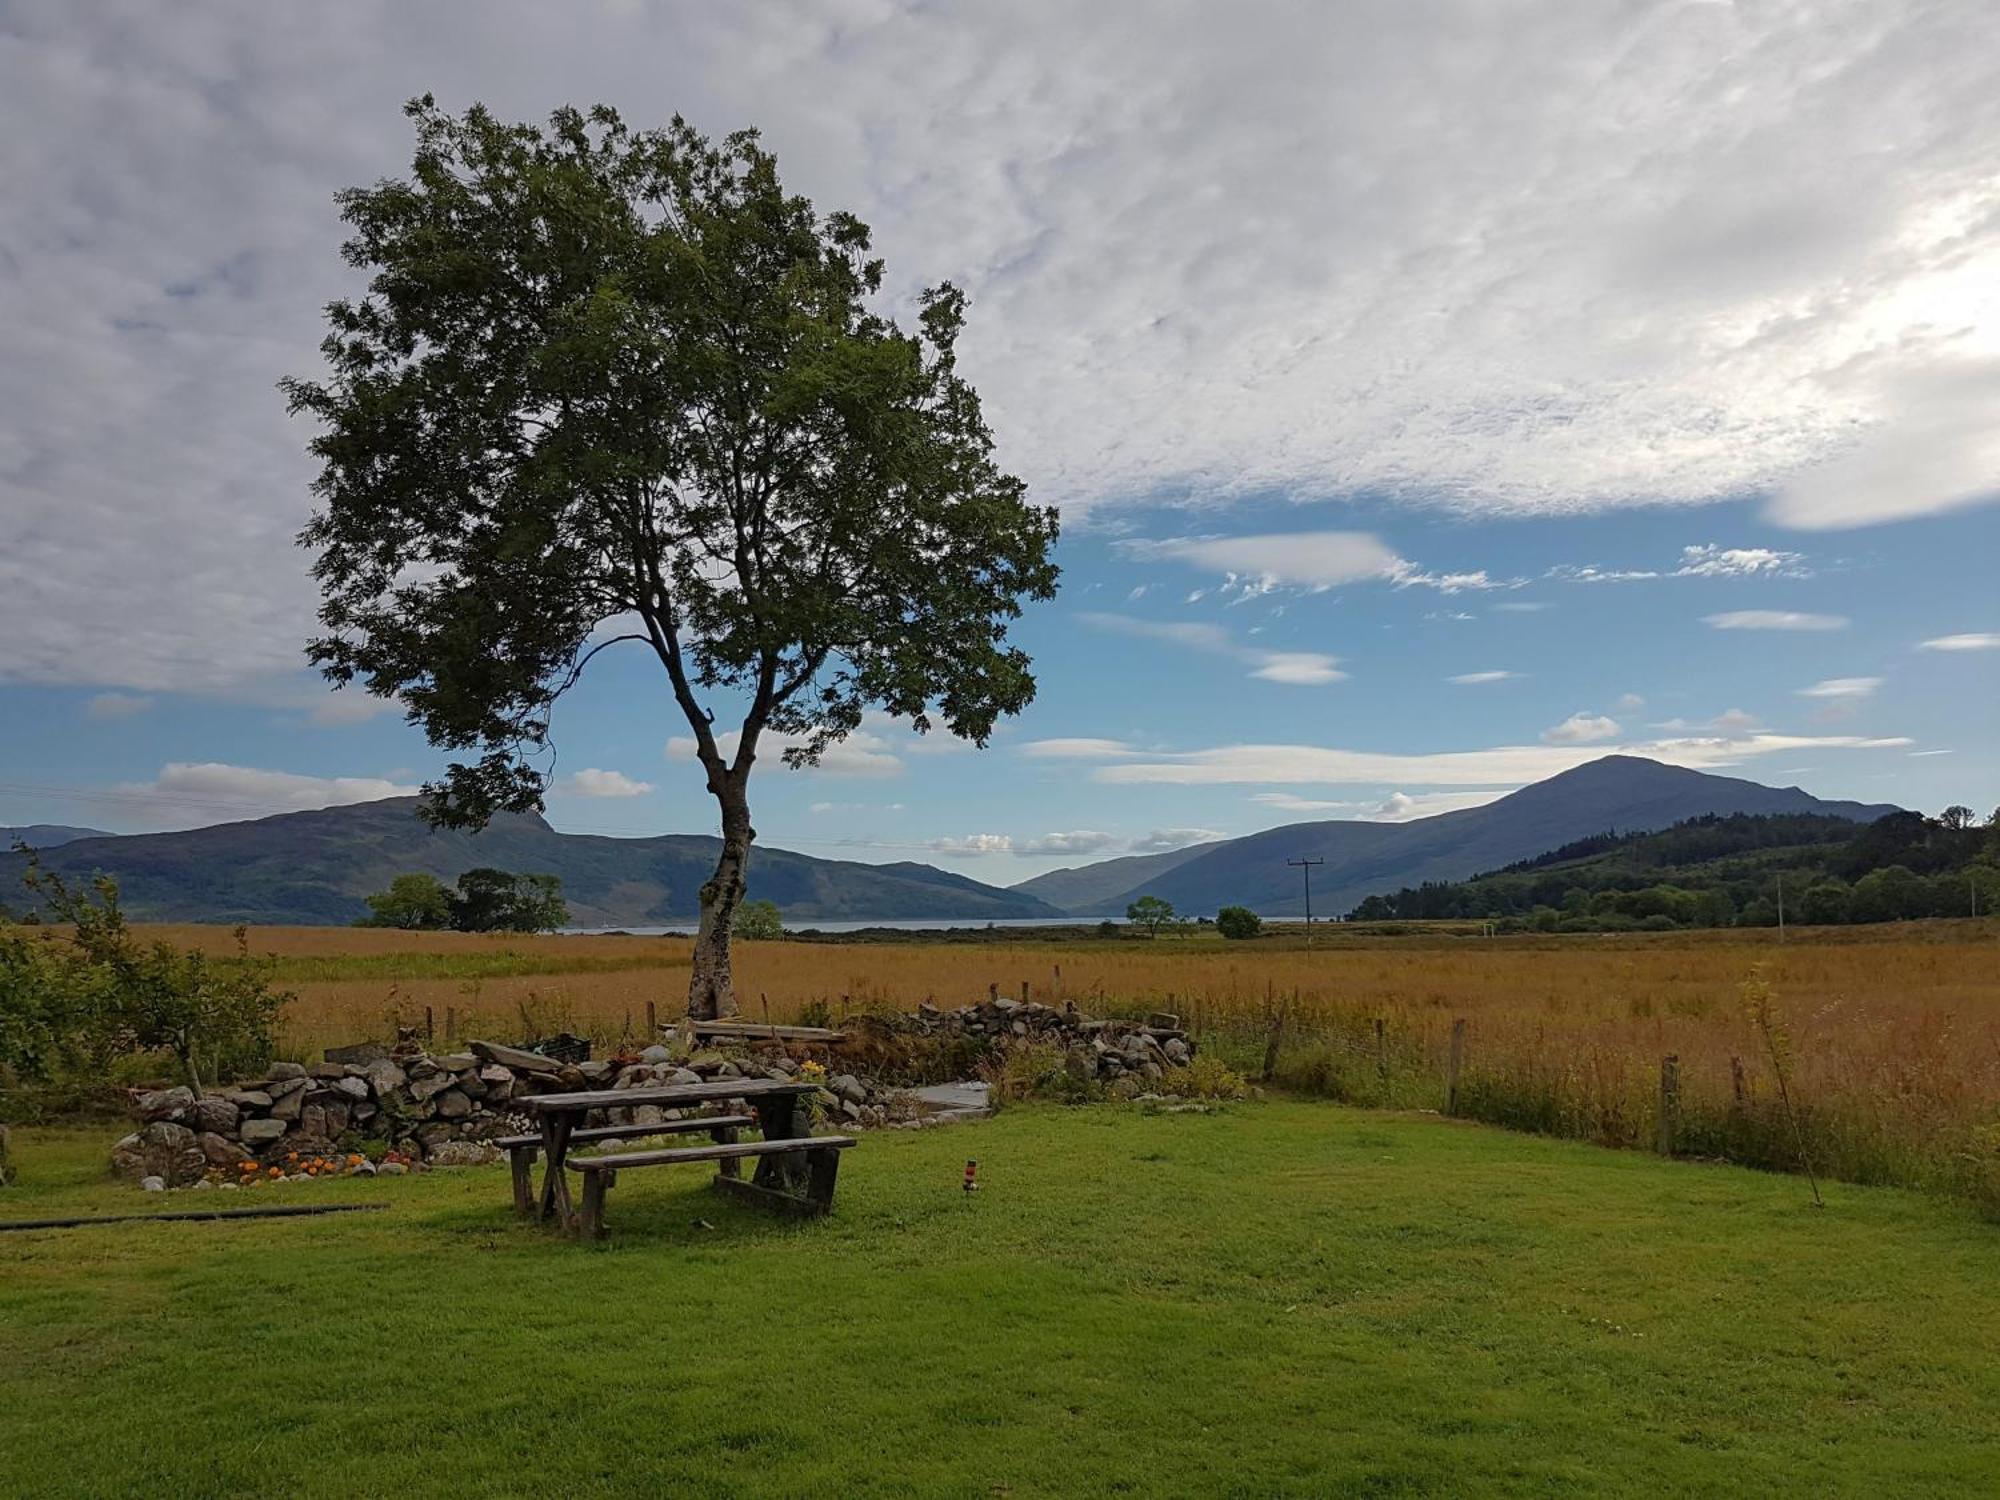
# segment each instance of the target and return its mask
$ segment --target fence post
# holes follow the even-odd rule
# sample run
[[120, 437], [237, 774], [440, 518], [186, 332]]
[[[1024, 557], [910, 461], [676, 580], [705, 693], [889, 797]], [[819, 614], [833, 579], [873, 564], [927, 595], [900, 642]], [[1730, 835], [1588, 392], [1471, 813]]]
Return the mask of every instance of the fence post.
[[446, 1042], [453, 1042], [456, 1038], [457, 1024], [456, 1009], [452, 1006], [448, 1006], [446, 1010], [445, 1035]]
[[645, 1006], [646, 1020], [646, 1035], [650, 1043], [658, 1040], [658, 1028], [656, 1002], [648, 999]]
[[1273, 1012], [1262, 1069], [1262, 1081], [1270, 1082], [1275, 1073], [1287, 1012], [1291, 1003], [1291, 997], [1286, 997]]
[[1673, 1156], [1679, 1111], [1679, 1063], [1677, 1055], [1669, 1054], [1662, 1058], [1659, 1091], [1658, 1152], [1664, 1156]]
[[1029, 1003], [1031, 994], [1030, 987], [1030, 982], [1024, 978], [1021, 982], [1021, 1000], [1023, 1004]]
[[1460, 1078], [1462, 1069], [1467, 1022], [1461, 1018], [1454, 1020], [1450, 1037], [1447, 1078], [1446, 1115], [1455, 1115], [1457, 1111]]
[[1373, 1022], [1377, 1059], [1378, 1080], [1386, 1086], [1388, 1076], [1388, 1061], [1386, 1047], [1385, 1020], [1378, 1016]]
[[433, 1006], [425, 1005], [425, 1036], [427, 1044], [435, 1038]]
[[989, 982], [989, 1002], [996, 1002], [999, 997], [999, 992], [997, 982]]

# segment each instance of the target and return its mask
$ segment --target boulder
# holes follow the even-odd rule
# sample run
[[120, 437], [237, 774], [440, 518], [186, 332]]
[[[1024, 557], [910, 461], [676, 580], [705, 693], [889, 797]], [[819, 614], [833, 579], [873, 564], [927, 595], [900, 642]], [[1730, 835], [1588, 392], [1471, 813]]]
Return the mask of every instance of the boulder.
[[184, 1086], [142, 1093], [134, 1102], [134, 1108], [141, 1119], [147, 1121], [178, 1121], [189, 1117], [196, 1101], [192, 1090]]
[[222, 1096], [210, 1095], [195, 1101], [191, 1113], [191, 1123], [197, 1131], [227, 1135], [235, 1132], [242, 1112], [237, 1104]]
[[359, 1077], [342, 1077], [334, 1082], [333, 1089], [352, 1101], [366, 1101], [370, 1094], [370, 1080]]
[[435, 1101], [438, 1115], [445, 1119], [458, 1119], [471, 1114], [475, 1107], [473, 1101], [462, 1092], [456, 1089], [449, 1089], [437, 1095]]
[[397, 1176], [404, 1175], [408, 1169], [402, 1162], [384, 1162], [374, 1166], [373, 1175], [388, 1176]]
[[349, 1065], [367, 1068], [378, 1062], [388, 1060], [388, 1049], [380, 1043], [369, 1041], [342, 1047], [326, 1049], [323, 1055], [327, 1063]]
[[283, 1137], [288, 1128], [288, 1122], [282, 1119], [252, 1119], [244, 1121], [240, 1128], [240, 1135], [245, 1145], [253, 1148], [270, 1144]]
[[306, 1079], [306, 1069], [298, 1063], [281, 1061], [272, 1064], [265, 1074], [268, 1080], [289, 1082]]
[[520, 1049], [483, 1041], [475, 1041], [469, 1044], [472, 1052], [485, 1062], [504, 1065], [518, 1072], [554, 1075], [561, 1073], [562, 1065], [552, 1059]]
[[302, 1109], [299, 1120], [299, 1128], [302, 1135], [316, 1139], [326, 1139], [329, 1134], [325, 1106], [318, 1104], [307, 1104]]
[[142, 1190], [150, 1192], [164, 1192], [167, 1188], [167, 1184], [164, 1178], [158, 1175], [148, 1175], [141, 1178], [139, 1185]]
[[669, 1048], [662, 1045], [654, 1044], [643, 1049], [639, 1055], [641, 1061], [650, 1064], [660, 1064], [673, 1062], [673, 1055]]
[[302, 1088], [274, 1099], [270, 1112], [273, 1119], [286, 1121], [299, 1119], [304, 1106], [304, 1092]]
[[111, 1155], [111, 1164], [114, 1175], [124, 1180], [135, 1181], [147, 1174], [143, 1144], [137, 1134], [129, 1134], [114, 1144]]
[[208, 1163], [218, 1167], [229, 1167], [242, 1160], [242, 1149], [236, 1142], [221, 1134], [214, 1132], [203, 1132], [196, 1137], [197, 1146]]
[[1177, 1066], [1185, 1066], [1191, 1059], [1191, 1051], [1185, 1040], [1177, 1037], [1169, 1039], [1165, 1044], [1164, 1051], [1169, 1062]]
[[230, 1091], [224, 1096], [243, 1109], [258, 1110], [268, 1110], [273, 1102], [271, 1095], [263, 1090], [238, 1089]]
[[372, 1059], [363, 1065], [363, 1075], [370, 1090], [378, 1097], [387, 1097], [407, 1082], [407, 1074], [394, 1062], [384, 1054]]
[[452, 1087], [456, 1080], [451, 1074], [439, 1071], [420, 1078], [413, 1078], [409, 1085], [409, 1092], [414, 1099], [421, 1102], [441, 1093]]
[[297, 1076], [267, 1082], [266, 1091], [274, 1102], [294, 1095], [303, 1094], [309, 1086], [309, 1080], [304, 1076], [302, 1068]]

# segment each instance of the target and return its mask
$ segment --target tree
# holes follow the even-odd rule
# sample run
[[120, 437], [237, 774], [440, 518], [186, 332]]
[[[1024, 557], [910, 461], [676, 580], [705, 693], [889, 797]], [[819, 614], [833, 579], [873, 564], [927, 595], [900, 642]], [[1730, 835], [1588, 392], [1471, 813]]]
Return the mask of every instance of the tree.
[[1160, 929], [1174, 919], [1174, 910], [1170, 903], [1158, 896], [1144, 895], [1128, 905], [1126, 915], [1128, 920], [1146, 930], [1149, 938], [1156, 938]]
[[1244, 940], [1255, 938], [1261, 930], [1261, 918], [1253, 911], [1243, 906], [1227, 906], [1219, 910], [1216, 919], [1217, 929], [1225, 939]]
[[[347, 261], [373, 275], [367, 295], [328, 308], [327, 379], [286, 381], [292, 410], [318, 418], [319, 509], [300, 540], [315, 553], [325, 630], [309, 654], [331, 681], [398, 698], [436, 746], [477, 755], [426, 788], [428, 816], [444, 826], [479, 827], [497, 812], [538, 810], [546, 786], [551, 710], [599, 651], [630, 641], [658, 659], [719, 812], [722, 848], [702, 894], [688, 1005], [696, 1018], [734, 1012], [728, 945], [754, 837], [746, 784], [768, 739], [792, 767], [811, 764], [875, 707], [925, 733], [936, 724], [978, 744], [1034, 696], [1030, 662], [1005, 634], [1024, 600], [1053, 597], [1056, 517], [996, 464], [978, 397], [954, 364], [967, 302], [947, 283], [923, 293], [911, 331], [871, 309], [884, 280], [864, 224], [787, 194], [753, 131], [713, 144], [678, 118], [665, 130], [633, 132], [609, 108], [557, 110], [547, 129], [503, 123], [479, 107], [455, 119], [425, 97], [407, 107], [418, 136], [411, 178], [343, 192]], [[718, 728], [710, 700], [724, 694], [741, 712], [734, 731]]]
[[1835, 878], [1826, 878], [1808, 887], [1800, 900], [1800, 919], [1808, 925], [1836, 925], [1849, 921], [1852, 893], [1846, 883]]
[[749, 939], [776, 939], [784, 936], [780, 910], [775, 903], [767, 900], [745, 901], [738, 910], [735, 927], [735, 935]]
[[1940, 815], [1939, 822], [1945, 828], [1955, 832], [1971, 829], [1975, 822], [1975, 815], [1971, 807], [1961, 804], [1946, 807]]
[[459, 878], [456, 892], [451, 895], [451, 927], [464, 932], [514, 931], [519, 932], [553, 931], [567, 924], [570, 912], [560, 894], [560, 878], [547, 874], [516, 875], [486, 866], [465, 871]]
[[436, 877], [422, 872], [396, 876], [387, 889], [366, 898], [371, 913], [356, 925], [414, 930], [434, 930], [449, 927], [452, 917], [452, 894]]

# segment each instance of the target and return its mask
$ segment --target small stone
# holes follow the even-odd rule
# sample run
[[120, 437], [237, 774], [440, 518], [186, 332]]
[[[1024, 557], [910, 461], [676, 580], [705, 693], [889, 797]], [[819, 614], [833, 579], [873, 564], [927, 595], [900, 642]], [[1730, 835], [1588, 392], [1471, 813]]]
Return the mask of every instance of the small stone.
[[267, 1091], [274, 1102], [297, 1095], [301, 1095], [309, 1088], [309, 1081], [302, 1074], [298, 1077], [275, 1081], [269, 1084]]
[[157, 1175], [149, 1175], [142, 1178], [139, 1183], [139, 1187], [144, 1191], [151, 1192], [165, 1192], [167, 1185], [165, 1179]]
[[[478, 1078], [490, 1085], [496, 1084], [511, 1085], [514, 1080], [512, 1071], [504, 1066], [496, 1064], [488, 1064], [478, 1069]], [[600, 1063], [591, 1065], [608, 1071], [609, 1065]]]
[[486, 1165], [498, 1157], [496, 1148], [481, 1142], [462, 1140], [447, 1141], [426, 1155], [429, 1164], [442, 1167]]
[[402, 1162], [384, 1162], [375, 1166], [374, 1175], [391, 1176], [397, 1176], [404, 1175], [408, 1169]]
[[676, 1084], [695, 1084], [702, 1081], [700, 1075], [685, 1067], [674, 1069], [667, 1081]]
[[639, 1055], [641, 1061], [650, 1064], [669, 1063], [673, 1061], [673, 1055], [669, 1049], [662, 1045], [655, 1044], [644, 1048]]
[[272, 1097], [269, 1093], [261, 1090], [234, 1090], [226, 1097], [243, 1109], [268, 1110], [273, 1102]]
[[349, 1128], [351, 1109], [347, 1104], [339, 1102], [330, 1102], [323, 1106], [325, 1113], [327, 1134], [330, 1138], [337, 1137]]
[[635, 1107], [630, 1111], [632, 1124], [639, 1127], [656, 1126], [664, 1123], [664, 1111], [660, 1106], [652, 1104], [644, 1104]]
[[343, 1077], [334, 1082], [333, 1089], [353, 1101], [365, 1101], [370, 1096], [370, 1083], [366, 1078]]
[[738, 1078], [744, 1075], [734, 1062], [727, 1060], [723, 1060], [716, 1069], [716, 1077], [721, 1078]]
[[[577, 1065], [579, 1071], [587, 1081], [593, 1084], [599, 1084], [612, 1074], [613, 1066], [608, 1060], [587, 1060]], [[502, 1083], [510, 1088], [513, 1080], [511, 1072], [505, 1080], [486, 1080], [490, 1083]], [[481, 1077], [486, 1076], [483, 1069]]]
[[457, 1077], [457, 1088], [470, 1099], [480, 1099], [486, 1096], [489, 1087], [473, 1073], [468, 1072]]
[[1177, 1037], [1168, 1039], [1164, 1047], [1165, 1054], [1169, 1061], [1178, 1066], [1185, 1066], [1192, 1056], [1191, 1051], [1185, 1040]]
[[349, 1070], [346, 1064], [322, 1061], [308, 1065], [307, 1071], [310, 1078], [321, 1081], [332, 1081], [348, 1076]]

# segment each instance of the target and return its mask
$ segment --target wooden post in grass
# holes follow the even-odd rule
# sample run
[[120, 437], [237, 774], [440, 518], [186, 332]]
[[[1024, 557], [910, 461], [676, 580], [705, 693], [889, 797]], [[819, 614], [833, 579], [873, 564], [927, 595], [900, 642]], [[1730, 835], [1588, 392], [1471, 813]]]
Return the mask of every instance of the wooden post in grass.
[[1387, 1056], [1385, 1022], [1384, 1018], [1376, 1017], [1373, 1022], [1377, 1060], [1378, 1080], [1386, 1086], [1388, 1076], [1388, 1060]]
[[1664, 1156], [1673, 1156], [1674, 1152], [1680, 1106], [1680, 1069], [1677, 1055], [1669, 1054], [1662, 1059], [1660, 1075], [1657, 1144], [1658, 1153]]
[[1461, 1017], [1453, 1022], [1449, 1046], [1447, 1080], [1446, 1115], [1455, 1115], [1457, 1110], [1460, 1079], [1462, 1070], [1467, 1022]]
[[1021, 982], [1021, 1000], [1023, 1004], [1029, 1003], [1030, 999], [1030, 982], [1024, 978]]
[[646, 1035], [650, 1042], [657, 1040], [658, 1034], [657, 1008], [655, 1001], [648, 1000], [645, 1007], [646, 1019]]
[[425, 1037], [427, 1043], [433, 1041], [435, 1036], [433, 1007], [426, 1005], [425, 1010]]
[[1262, 1080], [1269, 1083], [1274, 1076], [1287, 1014], [1293, 997], [1286, 997], [1273, 1012], [1263, 1061]]
[[456, 1022], [456, 1009], [453, 1005], [446, 1008], [445, 1040], [449, 1043], [455, 1040], [457, 1027]]
[[996, 1002], [999, 997], [999, 991], [997, 982], [989, 982], [989, 1002]]

